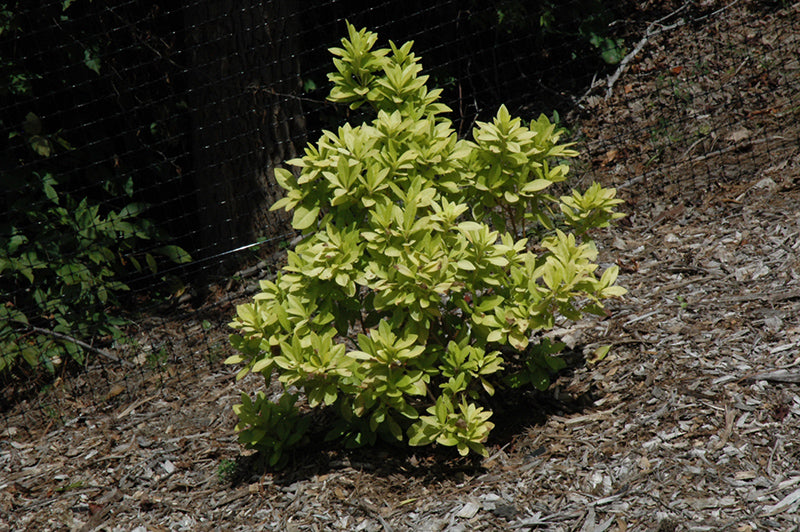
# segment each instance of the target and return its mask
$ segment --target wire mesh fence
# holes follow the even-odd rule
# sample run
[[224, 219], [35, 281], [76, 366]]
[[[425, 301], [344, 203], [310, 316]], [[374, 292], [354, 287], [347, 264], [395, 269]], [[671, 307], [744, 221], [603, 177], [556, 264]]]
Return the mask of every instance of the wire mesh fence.
[[[467, 138], [476, 121], [489, 119], [501, 103], [528, 121], [544, 113], [566, 127], [582, 156], [572, 170], [583, 184], [596, 180], [624, 191], [634, 187], [669, 189], [676, 205], [690, 208], [706, 199], [681, 194], [686, 179], [707, 182], [709, 195], [768, 180], [779, 185], [782, 167], [798, 157], [800, 138], [783, 127], [800, 114], [800, 67], [796, 53], [800, 27], [795, 8], [787, 2], [747, 2], [754, 16], [746, 27], [729, 25], [725, 11], [737, 2], [527, 2], [523, 1], [365, 2], [334, 0], [325, 2], [131, 1], [39, 0], [0, 3], [0, 44], [4, 89], [0, 97], [3, 147], [0, 213], [0, 378], [5, 383], [0, 403], [7, 428], [50, 419], [63, 421], [85, 403], [104, 404], [119, 396], [136, 397], [144, 386], [180, 385], [181, 376], [217, 368], [229, 353], [227, 324], [239, 300], [256, 292], [258, 279], [273, 275], [295, 236], [285, 215], [268, 209], [281, 195], [272, 171], [327, 129], [362, 118], [359, 112], [336, 107], [325, 100], [332, 63], [328, 50], [345, 34], [345, 20], [377, 32], [383, 42], [412, 40], [433, 86], [441, 87], [457, 132]], [[684, 29], [702, 27], [707, 42], [687, 42]]]

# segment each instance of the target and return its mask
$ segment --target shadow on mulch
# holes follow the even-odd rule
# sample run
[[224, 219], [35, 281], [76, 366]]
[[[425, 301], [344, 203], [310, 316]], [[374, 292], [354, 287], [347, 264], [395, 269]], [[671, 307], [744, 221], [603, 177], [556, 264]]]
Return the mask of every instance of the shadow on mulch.
[[[344, 450], [340, 441], [325, 442], [323, 430], [311, 437], [313, 443], [293, 451], [286, 466], [277, 470], [268, 466], [268, 457], [262, 453], [242, 454], [236, 459], [236, 467], [226, 477], [232, 488], [254, 481], [266, 474], [272, 474], [273, 481], [279, 485], [288, 485], [344, 469], [353, 469], [384, 477], [399, 475], [420, 480], [427, 483], [461, 479], [465, 476], [477, 476], [487, 472], [484, 458], [472, 453], [462, 458], [453, 447], [444, 447], [436, 444], [422, 447], [411, 447], [404, 443], [396, 444], [380, 440], [373, 446]], [[527, 440], [530, 429], [544, 425], [550, 417], [581, 413], [598, 399], [597, 390], [591, 388], [577, 395], [566, 393], [556, 385], [545, 391], [504, 389], [499, 391], [486, 405], [493, 411], [492, 421], [495, 426], [486, 444], [491, 457], [492, 449], [515, 450], [522, 440]], [[564, 354], [569, 366], [552, 376], [554, 382], [569, 382], [575, 370], [585, 365], [585, 360], [578, 350]], [[543, 453], [544, 448], [525, 450], [530, 459]]]

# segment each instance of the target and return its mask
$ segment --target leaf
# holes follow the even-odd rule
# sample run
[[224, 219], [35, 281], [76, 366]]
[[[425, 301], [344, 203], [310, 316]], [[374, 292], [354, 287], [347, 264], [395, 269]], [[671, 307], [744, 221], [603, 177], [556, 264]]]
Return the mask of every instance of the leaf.
[[41, 134], [42, 130], [42, 123], [40, 118], [33, 112], [28, 112], [23, 123], [23, 131], [28, 135], [37, 135]]
[[[259, 373], [273, 365], [274, 361], [270, 358], [263, 358], [259, 360], [252, 366], [251, 371], [254, 373]], [[234, 357], [230, 357], [229, 360]], [[230, 363], [227, 361], [226, 359], [226, 363]]]
[[457, 266], [462, 270], [469, 271], [474, 271], [476, 270], [476, 266], [471, 262], [467, 260], [463, 259], [457, 262]]
[[42, 136], [38, 135], [32, 135], [28, 141], [32, 149], [39, 155], [43, 157], [48, 157], [52, 154], [53, 148], [52, 142], [48, 139]]
[[461, 231], [466, 232], [477, 232], [481, 230], [481, 229], [485, 227], [484, 225], [474, 221], [465, 221], [460, 223], [459, 223], [458, 227]]
[[94, 49], [84, 49], [84, 62], [85, 66], [99, 75], [100, 71], [101, 61], [96, 48]]
[[168, 259], [177, 264], [184, 264], [192, 261], [191, 255], [182, 248], [176, 245], [166, 245], [157, 248], [153, 251], [164, 256]]
[[125, 206], [119, 213], [119, 218], [133, 218], [137, 217], [143, 213], [149, 206], [145, 203], [132, 203]]
[[157, 265], [155, 259], [150, 253], [146, 253], [145, 256], [145, 260], [148, 266], [148, 267], [153, 274], [157, 273]]
[[566, 363], [563, 358], [556, 356], [548, 355], [543, 355], [544, 360], [547, 365], [552, 371], [557, 372], [565, 368], [566, 367]]
[[546, 179], [536, 179], [523, 186], [521, 192], [528, 194], [538, 192], [552, 185], [552, 182]]
[[48, 183], [43, 184], [43, 190], [48, 199], [57, 205], [59, 204], [59, 197], [57, 191]]
[[551, 383], [549, 377], [545, 371], [538, 369], [530, 372], [529, 377], [530, 382], [540, 391], [546, 391], [549, 387]]
[[609, 297], [607, 298], [616, 297], [622, 297], [627, 293], [627, 289], [619, 286], [611, 286], [602, 290], [602, 297]]
[[594, 350], [591, 357], [587, 361], [588, 363], [593, 364], [599, 363], [601, 361], [606, 358], [611, 348], [611, 345], [604, 345], [599, 347]]
[[483, 378], [480, 378], [481, 385], [489, 396], [493, 396], [495, 392], [495, 388], [494, 387], [490, 382]]
[[[16, 234], [11, 237], [6, 245], [7, 252], [12, 255], [16, 253], [18, 248], [29, 241], [25, 235], [20, 234]], [[6, 261], [10, 264], [12, 261]], [[0, 271], [2, 271], [1, 267]]]
[[31, 347], [24, 347], [21, 353], [24, 360], [28, 363], [30, 367], [35, 368], [39, 365], [39, 354], [35, 348]]
[[17, 269], [17, 271], [25, 277], [32, 285], [34, 282], [34, 277], [32, 268], [26, 267], [22, 267]]
[[247, 358], [240, 354], [236, 354], [226, 358], [223, 362], [223, 364], [230, 365], [235, 364], [239, 364], [247, 361]]
[[317, 219], [321, 209], [317, 207], [310, 209], [302, 206], [298, 206], [295, 211], [292, 222], [292, 227], [298, 230], [303, 230], [312, 226]]
[[493, 329], [487, 336], [486, 341], [489, 342], [494, 342], [494, 343], [503, 341], [504, 337], [503, 331], [498, 329]]
[[317, 89], [317, 85], [316, 84], [311, 78], [304, 80], [303, 85], [303, 91], [307, 93], [312, 92]]
[[412, 424], [408, 429], [409, 445], [416, 446], [428, 445], [432, 443], [438, 435], [439, 431], [431, 422], [432, 418], [429, 416], [425, 416], [418, 421]]

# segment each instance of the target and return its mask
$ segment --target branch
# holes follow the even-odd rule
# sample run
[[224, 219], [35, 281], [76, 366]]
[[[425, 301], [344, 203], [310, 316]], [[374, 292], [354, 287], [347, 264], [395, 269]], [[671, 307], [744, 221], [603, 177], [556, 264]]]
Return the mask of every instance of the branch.
[[629, 53], [621, 60], [617, 69], [607, 80], [607, 89], [605, 99], [607, 100], [611, 97], [613, 90], [613, 86], [627, 67], [631, 60], [640, 53], [650, 39], [662, 33], [684, 25], [686, 22], [682, 18], [672, 25], [664, 26], [660, 23], [674, 16], [689, 6], [691, 2], [686, 2], [683, 6], [662, 18], [649, 24], [645, 34], [630, 53]]
[[[689, 6], [692, 1], [687, 1], [684, 5], [671, 13], [652, 23], [648, 27], [645, 34], [633, 50], [623, 58], [615, 72], [608, 78], [606, 83], [608, 87], [605, 98], [607, 101], [610, 97], [613, 90], [613, 86], [625, 69], [627, 65], [644, 47], [651, 38], [680, 26], [685, 25], [686, 21], [682, 18], [672, 25], [666, 26], [661, 26], [662, 22], [674, 16]], [[711, 13], [695, 19], [694, 22], [698, 22], [717, 15], [737, 4], [741, 0], [734, 0], [725, 6]], [[589, 91], [593, 90], [597, 86], [593, 83]], [[581, 100], [587, 96], [588, 92], [581, 99]]]
[[98, 348], [71, 336], [51, 330], [38, 327], [27, 324], [18, 320], [9, 320], [19, 323], [36, 332], [50, 336], [60, 340], [67, 341], [108, 359], [123, 365], [134, 368], [137, 367], [130, 362], [119, 358], [102, 349]]
[[[589, 87], [583, 95], [575, 101], [576, 108], [597, 89], [603, 85], [607, 85], [607, 90], [605, 98], [607, 101], [612, 93], [614, 85], [633, 58], [638, 55], [650, 39], [659, 34], [685, 24], [683, 18], [671, 26], [661, 26], [662, 22], [672, 17], [689, 6], [691, 2], [687, 1], [683, 6], [662, 18], [649, 24], [644, 36], [637, 44], [632, 51], [625, 56], [620, 62], [616, 71], [605, 80], [597, 79], [596, 73]], [[735, 0], [734, 3], [738, 2], [740, 0]]]

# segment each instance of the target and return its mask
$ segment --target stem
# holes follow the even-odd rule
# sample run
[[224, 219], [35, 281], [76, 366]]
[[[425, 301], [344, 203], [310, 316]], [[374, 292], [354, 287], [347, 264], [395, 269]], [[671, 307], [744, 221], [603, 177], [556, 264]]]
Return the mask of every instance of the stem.
[[128, 361], [119, 358], [102, 349], [98, 348], [71, 336], [51, 330], [33, 326], [17, 320], [10, 320], [25, 326], [33, 331], [75, 344], [89, 351], [102, 356], [113, 361], [129, 367], [136, 367], [135, 365]]
[[514, 218], [513, 213], [510, 205], [503, 203], [503, 209], [507, 217], [511, 224], [512, 228], [512, 233], [515, 239], [519, 237], [518, 235], [515, 216]]

